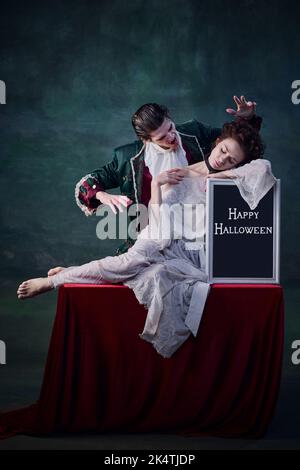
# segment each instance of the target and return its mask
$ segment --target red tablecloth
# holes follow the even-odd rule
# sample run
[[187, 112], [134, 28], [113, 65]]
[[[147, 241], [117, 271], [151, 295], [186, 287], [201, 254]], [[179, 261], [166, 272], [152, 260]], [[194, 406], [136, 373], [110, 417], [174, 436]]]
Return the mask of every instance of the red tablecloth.
[[264, 434], [274, 411], [280, 380], [283, 346], [283, 327], [284, 313], [282, 288], [277, 285], [216, 285], [212, 286], [200, 326], [197, 338], [190, 337], [170, 359], [163, 359], [150, 344], [141, 339], [138, 335], [142, 330], [147, 312], [137, 301], [132, 291], [125, 286], [103, 286], [66, 284], [59, 289], [57, 312], [47, 359], [43, 384], [39, 401], [28, 408], [0, 415], [0, 438], [19, 433], [42, 434], [61, 431], [66, 432], [94, 431], [99, 432], [175, 432], [202, 435], [259, 437]]

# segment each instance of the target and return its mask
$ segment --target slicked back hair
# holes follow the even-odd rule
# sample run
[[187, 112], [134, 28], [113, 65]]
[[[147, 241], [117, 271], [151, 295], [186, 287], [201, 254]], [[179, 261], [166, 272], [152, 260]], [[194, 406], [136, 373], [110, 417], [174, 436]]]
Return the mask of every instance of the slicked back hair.
[[150, 133], [158, 129], [162, 124], [165, 118], [170, 118], [169, 110], [166, 106], [153, 103], [147, 103], [142, 106], [133, 114], [132, 119], [132, 124], [135, 131], [138, 137], [145, 140], [151, 139]]

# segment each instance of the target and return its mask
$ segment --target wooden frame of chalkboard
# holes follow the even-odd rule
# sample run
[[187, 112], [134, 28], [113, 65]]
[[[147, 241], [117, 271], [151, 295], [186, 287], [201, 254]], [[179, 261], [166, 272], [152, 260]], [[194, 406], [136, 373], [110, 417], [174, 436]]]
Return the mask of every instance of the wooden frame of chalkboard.
[[208, 277], [208, 282], [213, 283], [279, 283], [280, 229], [280, 180], [276, 180], [275, 184], [261, 200], [255, 210], [251, 210], [241, 195], [235, 183], [227, 179], [216, 179], [212, 178], [208, 180], [206, 216], [207, 223], [206, 236], [206, 270]]

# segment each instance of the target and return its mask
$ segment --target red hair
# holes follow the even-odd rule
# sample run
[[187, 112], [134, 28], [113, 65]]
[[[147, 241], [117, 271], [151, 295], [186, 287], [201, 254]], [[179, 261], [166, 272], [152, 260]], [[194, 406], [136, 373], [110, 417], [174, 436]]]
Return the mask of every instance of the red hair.
[[214, 146], [219, 142], [227, 138], [231, 138], [238, 142], [245, 154], [245, 161], [241, 162], [243, 164], [262, 157], [265, 150], [265, 146], [262, 140], [258, 130], [253, 127], [246, 119], [239, 118], [232, 122], [228, 122], [223, 125], [220, 137], [215, 143]]

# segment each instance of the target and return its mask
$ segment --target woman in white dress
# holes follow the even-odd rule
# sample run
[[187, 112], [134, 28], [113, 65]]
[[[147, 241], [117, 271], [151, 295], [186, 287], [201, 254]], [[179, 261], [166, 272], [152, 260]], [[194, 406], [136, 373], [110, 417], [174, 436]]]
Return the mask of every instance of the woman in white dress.
[[[205, 211], [200, 209], [197, 228], [192, 230], [191, 217], [176, 225], [176, 211], [186, 207], [196, 209], [206, 204], [206, 181], [208, 177], [231, 178], [236, 182], [242, 196], [253, 210], [260, 200], [274, 184], [275, 180], [271, 170], [270, 162], [261, 158], [264, 150], [259, 134], [244, 119], [230, 123], [224, 124], [222, 132], [210, 154], [204, 161], [184, 168], [176, 168], [162, 172], [152, 180], [149, 224], [140, 233], [135, 244], [128, 252], [118, 256], [110, 256], [81, 265], [67, 268], [58, 267], [50, 270], [47, 277], [27, 280], [20, 285], [17, 291], [18, 299], [25, 299], [56, 288], [66, 283], [90, 283], [95, 284], [122, 283], [133, 290], [139, 302], [147, 308], [148, 312], [143, 332], [140, 336], [153, 344], [158, 353], [169, 358], [188, 337], [191, 333], [196, 336], [209, 290], [205, 269]], [[168, 207], [176, 207], [172, 230], [165, 236], [164, 226], [169, 217]]]

